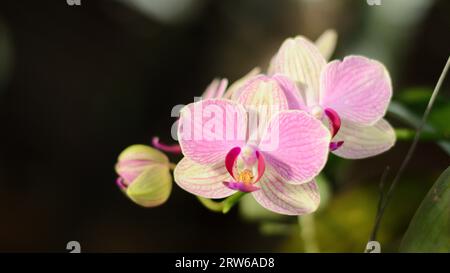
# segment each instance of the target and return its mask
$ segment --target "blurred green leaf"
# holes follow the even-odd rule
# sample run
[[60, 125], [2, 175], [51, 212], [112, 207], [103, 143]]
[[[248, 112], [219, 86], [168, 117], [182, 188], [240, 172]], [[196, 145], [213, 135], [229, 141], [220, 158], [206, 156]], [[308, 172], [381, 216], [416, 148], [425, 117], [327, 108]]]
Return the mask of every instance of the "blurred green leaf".
[[450, 214], [450, 166], [442, 174], [428, 193], [414, 216], [404, 236], [400, 250], [403, 252], [450, 252], [450, 226], [449, 222]]
[[[424, 126], [423, 133], [426, 134], [434, 134], [438, 133], [443, 135], [447, 137], [450, 132], [449, 126], [447, 121], [450, 116], [447, 115], [450, 111], [450, 104], [446, 104], [438, 108], [432, 110], [429, 117], [429, 122]], [[416, 114], [411, 111], [400, 103], [398, 102], [392, 101], [388, 109], [388, 113], [396, 118], [401, 121], [415, 128], [419, 126], [421, 122], [421, 118]], [[450, 155], [450, 141], [441, 140], [436, 142], [446, 153]], [[448, 110], [441, 110], [448, 108]], [[431, 123], [432, 121], [436, 124]]]

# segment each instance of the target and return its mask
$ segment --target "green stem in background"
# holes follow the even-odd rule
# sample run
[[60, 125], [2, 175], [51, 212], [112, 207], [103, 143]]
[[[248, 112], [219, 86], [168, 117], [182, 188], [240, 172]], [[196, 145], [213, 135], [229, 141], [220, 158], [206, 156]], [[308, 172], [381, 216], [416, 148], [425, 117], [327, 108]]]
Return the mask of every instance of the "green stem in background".
[[319, 248], [316, 240], [315, 227], [315, 223], [314, 214], [308, 214], [306, 215], [298, 216], [298, 222], [300, 229], [300, 236], [302, 239], [304, 244], [304, 248], [305, 252], [310, 253], [317, 253], [319, 252]]
[[[430, 141], [443, 140], [450, 140], [450, 133], [445, 132], [441, 133], [429, 132], [424, 131], [420, 136], [420, 140]], [[413, 140], [416, 134], [416, 130], [405, 128], [397, 128], [396, 130], [395, 128], [395, 133], [398, 140]]]
[[174, 171], [175, 168], [177, 164], [170, 162], [169, 165], [170, 170]]
[[414, 135], [414, 138], [408, 151], [398, 170], [389, 187], [385, 195], [382, 195], [379, 207], [377, 211], [375, 221], [370, 237], [369, 241], [376, 241], [377, 235], [379, 229], [381, 224], [381, 220], [384, 214], [385, 210], [391, 199], [393, 194], [394, 190], [399, 182], [401, 177], [413, 155], [413, 154], [418, 143], [422, 132], [426, 123], [429, 114], [431, 110], [445, 78], [447, 73], [450, 68], [450, 57], [448, 57], [444, 68], [433, 91], [433, 92], [423, 115], [420, 123]]
[[243, 192], [238, 192], [219, 202], [215, 201], [214, 201], [210, 199], [198, 196], [197, 197], [201, 204], [208, 209], [214, 212], [220, 212], [224, 214], [228, 213], [232, 207], [236, 204], [245, 193]]

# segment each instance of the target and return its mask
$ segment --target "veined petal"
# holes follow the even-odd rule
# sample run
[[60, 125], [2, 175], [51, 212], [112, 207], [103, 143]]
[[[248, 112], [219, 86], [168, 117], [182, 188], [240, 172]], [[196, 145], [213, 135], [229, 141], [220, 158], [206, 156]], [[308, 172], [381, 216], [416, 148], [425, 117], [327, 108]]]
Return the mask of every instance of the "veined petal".
[[326, 60], [329, 60], [330, 58], [333, 54], [336, 47], [337, 40], [338, 36], [336, 31], [333, 29], [329, 29], [324, 32], [321, 35], [315, 42], [315, 44]]
[[222, 99], [209, 99], [189, 104], [183, 108], [181, 112], [178, 130], [179, 142], [184, 155], [198, 163], [207, 164], [219, 161], [223, 162], [226, 155], [231, 148], [242, 146], [246, 142], [247, 124], [247, 115], [243, 106], [231, 101]]
[[318, 207], [320, 203], [320, 197], [319, 190], [315, 181], [311, 181], [300, 185], [287, 184], [280, 175], [275, 171], [271, 169], [268, 169], [258, 184], [260, 190], [252, 192], [252, 194], [258, 203], [265, 208], [274, 212], [287, 215], [301, 215], [314, 212]]
[[174, 171], [174, 178], [176, 183], [185, 190], [193, 194], [207, 198], [223, 198], [237, 192], [226, 187], [222, 182], [229, 180], [231, 177], [226, 168], [224, 161], [206, 165], [197, 163], [185, 157], [177, 165]]
[[237, 80], [232, 84], [230, 86], [227, 90], [223, 96], [223, 98], [230, 99], [234, 101], [235, 100], [239, 97], [240, 93], [240, 89], [241, 89], [243, 85], [245, 85], [248, 80], [257, 75], [260, 74], [261, 70], [259, 67], [255, 67], [249, 72], [241, 78]]
[[351, 159], [359, 159], [374, 156], [389, 150], [395, 143], [396, 139], [395, 131], [385, 119], [381, 119], [373, 125], [369, 126], [362, 126], [356, 123], [345, 120], [342, 121], [342, 125], [340, 130], [333, 140], [340, 141], [344, 141], [343, 145], [333, 152], [335, 154], [341, 157]]
[[260, 75], [247, 82], [247, 84], [242, 87], [239, 98], [235, 101], [244, 106], [249, 114], [250, 139], [255, 141], [256, 144], [265, 130], [266, 130], [267, 126], [273, 115], [284, 110], [288, 110], [288, 102], [282, 87], [277, 80], [268, 76]]
[[142, 206], [147, 207], [152, 207], [160, 205], [166, 201], [170, 195], [172, 188], [172, 178], [168, 166], [160, 165], [151, 165], [146, 168], [144, 172], [143, 172], [136, 178], [134, 182], [130, 184], [126, 190], [126, 195], [132, 200], [136, 203]]
[[284, 42], [276, 55], [272, 59], [269, 69], [269, 74], [281, 73], [287, 76], [292, 80], [304, 84], [305, 98], [307, 105], [312, 106], [318, 103], [319, 101], [320, 75], [323, 68], [326, 64], [325, 58], [322, 55], [318, 48], [309, 40], [301, 36], [297, 36], [296, 38], [289, 38]]
[[259, 146], [260, 151], [263, 153], [267, 166], [271, 166], [287, 183], [298, 184], [309, 182], [322, 170], [326, 163], [328, 155], [331, 136], [329, 130], [317, 119], [303, 111], [295, 110], [290, 110], [278, 113], [270, 122], [267, 132], [264, 136]]
[[271, 77], [275, 79], [276, 79], [282, 88], [284, 92], [286, 98], [288, 102], [288, 106], [289, 110], [305, 110], [305, 112], [308, 108], [305, 101], [302, 96], [303, 93], [304, 95], [304, 90], [302, 90], [303, 86], [301, 84], [297, 84], [290, 79], [288, 77], [281, 74], [276, 74]]
[[373, 124], [385, 115], [388, 105], [392, 95], [392, 88], [389, 74], [384, 66], [379, 62], [360, 56], [350, 56], [341, 61], [334, 61], [329, 63], [323, 71], [321, 79], [321, 103], [324, 107], [334, 109], [339, 115], [343, 119], [368, 125]]

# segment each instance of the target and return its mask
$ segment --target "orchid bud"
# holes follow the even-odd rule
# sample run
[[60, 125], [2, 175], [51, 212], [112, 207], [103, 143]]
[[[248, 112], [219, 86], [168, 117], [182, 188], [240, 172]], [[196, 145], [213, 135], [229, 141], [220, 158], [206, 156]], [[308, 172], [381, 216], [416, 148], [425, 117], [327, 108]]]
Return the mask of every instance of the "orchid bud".
[[170, 195], [172, 187], [172, 178], [170, 172], [170, 163], [166, 155], [155, 149], [145, 145], [132, 145], [124, 150], [118, 157], [118, 162], [115, 167], [116, 172], [119, 176], [117, 180], [117, 184], [122, 191], [134, 202], [139, 205], [145, 207], [154, 207], [162, 204], [167, 200]]

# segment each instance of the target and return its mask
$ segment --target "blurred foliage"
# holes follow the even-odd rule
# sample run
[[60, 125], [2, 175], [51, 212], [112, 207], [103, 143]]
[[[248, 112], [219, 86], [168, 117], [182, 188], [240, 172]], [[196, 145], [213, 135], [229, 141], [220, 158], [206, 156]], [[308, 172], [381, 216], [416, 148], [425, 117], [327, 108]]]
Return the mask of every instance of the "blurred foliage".
[[[413, 88], [409, 89], [406, 89], [397, 96], [397, 101], [392, 101], [388, 110], [388, 115], [415, 129], [419, 126], [423, 112], [424, 112], [431, 96], [432, 90], [428, 88]], [[433, 107], [423, 130], [424, 139], [432, 139], [437, 140], [436, 142], [446, 153], [450, 155], [450, 143], [448, 140], [450, 137], [450, 123], [447, 121], [450, 116], [450, 99], [441, 94], [437, 99]], [[414, 136], [412, 133], [411, 138]]]
[[[362, 252], [370, 234], [374, 221], [379, 195], [376, 183], [357, 185], [337, 193], [330, 199], [324, 203], [316, 213], [309, 215], [314, 217], [315, 237], [319, 252]], [[383, 219], [383, 223], [379, 233], [379, 240], [382, 245], [382, 252], [398, 252], [399, 241], [405, 229], [405, 225], [412, 216], [428, 186], [427, 183], [416, 183], [417, 178], [405, 178], [401, 182]], [[260, 222], [260, 232], [266, 236], [274, 236], [285, 238], [277, 250], [285, 252], [305, 252], [305, 247], [298, 224], [294, 217], [284, 216], [273, 213], [263, 208], [248, 194], [242, 200], [240, 204], [240, 213], [243, 218], [250, 221]], [[324, 188], [324, 183], [319, 187]]]
[[442, 174], [430, 190], [421, 204], [410, 224], [402, 242], [401, 249], [402, 252], [450, 252], [450, 166]]

